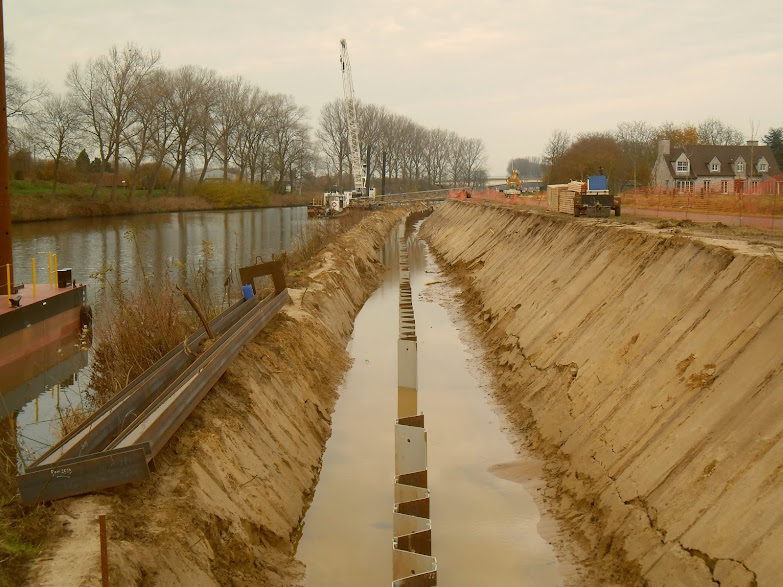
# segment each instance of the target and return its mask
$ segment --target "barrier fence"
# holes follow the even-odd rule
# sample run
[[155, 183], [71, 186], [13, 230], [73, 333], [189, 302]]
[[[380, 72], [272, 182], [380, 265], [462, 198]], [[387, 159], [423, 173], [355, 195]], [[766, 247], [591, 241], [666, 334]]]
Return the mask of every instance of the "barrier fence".
[[[690, 220], [697, 222], [719, 222], [732, 226], [744, 226], [763, 229], [783, 230], [783, 182], [776, 177], [765, 182], [749, 187], [747, 191], [738, 191], [731, 193], [722, 193], [721, 185], [713, 189], [683, 188], [678, 189], [650, 187], [621, 192], [623, 215], [665, 219]], [[503, 193], [492, 190], [452, 190], [448, 198], [463, 200], [486, 201], [548, 209], [547, 192], [517, 195], [506, 197]]]

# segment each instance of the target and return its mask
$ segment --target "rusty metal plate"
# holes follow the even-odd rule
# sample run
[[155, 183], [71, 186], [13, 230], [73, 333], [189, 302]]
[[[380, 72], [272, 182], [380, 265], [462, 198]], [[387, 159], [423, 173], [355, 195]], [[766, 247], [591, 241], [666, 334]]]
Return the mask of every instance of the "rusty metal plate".
[[23, 504], [33, 504], [113, 487], [121, 484], [148, 479], [150, 474], [147, 462], [147, 451], [144, 446], [137, 445], [130, 447], [71, 459], [18, 476], [17, 481]]

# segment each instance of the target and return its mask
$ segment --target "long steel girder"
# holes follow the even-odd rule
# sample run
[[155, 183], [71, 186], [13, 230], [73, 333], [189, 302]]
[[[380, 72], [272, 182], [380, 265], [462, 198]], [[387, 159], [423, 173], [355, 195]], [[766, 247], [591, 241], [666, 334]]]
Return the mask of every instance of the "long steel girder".
[[[29, 504], [67, 497], [148, 478], [154, 469], [154, 459], [182, 423], [225, 371], [247, 342], [253, 339], [290, 299], [284, 280], [277, 292], [262, 300], [255, 297], [236, 304], [211, 322], [211, 327], [217, 337], [213, 344], [196, 357], [182, 345], [174, 349], [70, 434], [40, 458], [17, 479], [22, 501]], [[202, 328], [186, 341], [187, 346], [196, 345], [206, 336]]]

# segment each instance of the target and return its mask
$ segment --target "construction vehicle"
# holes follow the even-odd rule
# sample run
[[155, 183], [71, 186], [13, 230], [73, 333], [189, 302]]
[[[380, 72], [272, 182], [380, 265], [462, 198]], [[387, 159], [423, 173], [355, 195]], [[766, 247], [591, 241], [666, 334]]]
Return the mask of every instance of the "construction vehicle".
[[521, 180], [518, 175], [518, 170], [514, 169], [513, 168], [511, 177], [507, 177], [507, 187], [504, 192], [507, 197], [517, 196], [521, 194], [520, 188]]
[[611, 209], [615, 212], [615, 216], [620, 216], [621, 208], [620, 196], [614, 196], [610, 194], [608, 187], [608, 180], [606, 175], [593, 175], [588, 177], [588, 182], [583, 183], [584, 189], [579, 193], [574, 196], [573, 214], [576, 217], [583, 215], [590, 217], [609, 217]]
[[354, 183], [353, 196], [369, 196], [367, 189], [367, 168], [362, 160], [358, 136], [358, 123], [351, 67], [347, 47], [346, 39], [340, 39], [341, 53], [340, 60], [342, 67], [342, 75], [350, 153], [350, 158]]
[[621, 197], [610, 194], [608, 187], [608, 178], [603, 174], [589, 176], [587, 182], [573, 181], [567, 184], [549, 185], [547, 189], [550, 210], [571, 214], [577, 217], [583, 216], [592, 217], [609, 217], [612, 209], [617, 217], [621, 215]]

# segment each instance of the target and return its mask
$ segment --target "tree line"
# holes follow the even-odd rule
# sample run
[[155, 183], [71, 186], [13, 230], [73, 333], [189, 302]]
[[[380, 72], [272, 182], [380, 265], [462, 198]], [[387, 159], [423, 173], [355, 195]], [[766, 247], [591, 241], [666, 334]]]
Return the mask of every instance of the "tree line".
[[[280, 193], [306, 178], [313, 188], [352, 188], [347, 122], [343, 100], [337, 98], [322, 107], [318, 129], [311, 129], [306, 108], [297, 104], [292, 96], [267, 92], [239, 76], [225, 77], [208, 68], [188, 64], [171, 70], [160, 66], [160, 53], [130, 43], [123, 47], [112, 47], [106, 54], [73, 65], [66, 75], [66, 94], [53, 94], [40, 84], [28, 85], [9, 70], [8, 113], [12, 153], [43, 154], [49, 162], [54, 192], [65, 165], [93, 178], [96, 189], [110, 187], [113, 200], [119, 188], [126, 188], [130, 197], [143, 190], [150, 196], [156, 188], [181, 197], [189, 184], [199, 185], [209, 178], [263, 184]], [[396, 191], [422, 189], [445, 184], [481, 184], [486, 176], [486, 156], [483, 140], [463, 138], [445, 129], [428, 129], [383, 107], [360, 103], [357, 108], [362, 155], [370, 154], [368, 176]]]
[[[393, 191], [414, 191], [450, 185], [480, 186], [487, 182], [486, 149], [483, 140], [475, 138], [465, 138], [452, 131], [426, 128], [404, 116], [393, 113], [384, 107], [357, 102], [357, 121], [363, 161], [368, 162], [367, 178], [375, 178], [385, 187], [390, 186]], [[348, 123], [343, 99], [338, 98], [324, 105], [321, 110], [319, 124], [316, 135], [325, 158], [325, 167], [328, 175], [337, 179], [336, 186], [341, 190], [352, 187], [350, 151], [348, 140]]]
[[[714, 118], [709, 118], [695, 125], [689, 124], [678, 125], [668, 121], [656, 127], [643, 121], [621, 122], [614, 130], [578, 134], [574, 138], [566, 131], [560, 129], [553, 131], [545, 146], [543, 157], [545, 168], [544, 181], [549, 184], [564, 183], [576, 179], [584, 180], [588, 175], [597, 173], [600, 167], [608, 175], [615, 191], [620, 191], [625, 188], [649, 185], [653, 182], [653, 174], [657, 153], [658, 139], [668, 139], [675, 148], [693, 144], [736, 145], [745, 144], [745, 136], [741, 131]], [[783, 127], [770, 129], [762, 141], [771, 147], [779, 164], [783, 163]]]

